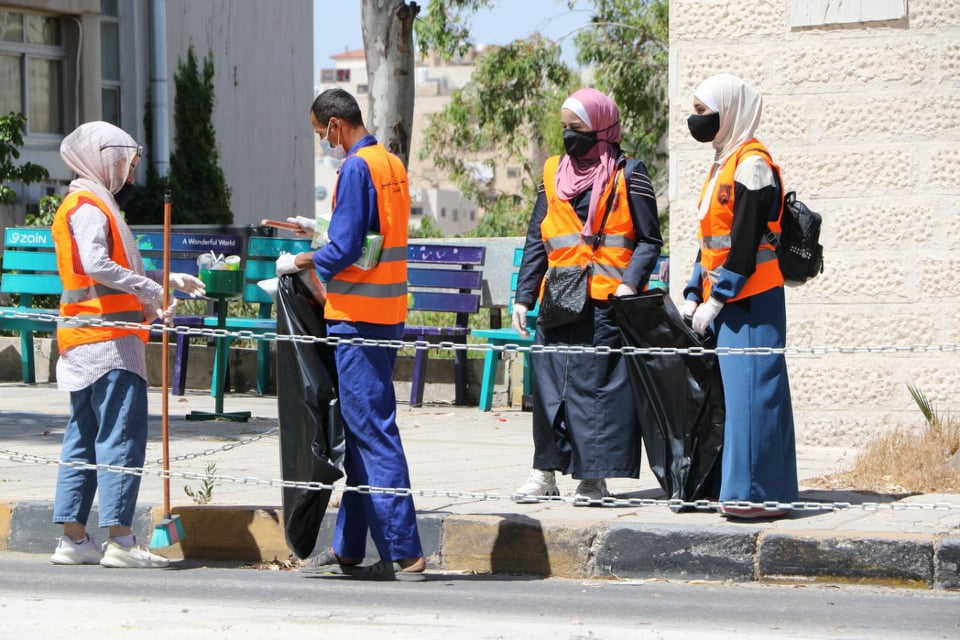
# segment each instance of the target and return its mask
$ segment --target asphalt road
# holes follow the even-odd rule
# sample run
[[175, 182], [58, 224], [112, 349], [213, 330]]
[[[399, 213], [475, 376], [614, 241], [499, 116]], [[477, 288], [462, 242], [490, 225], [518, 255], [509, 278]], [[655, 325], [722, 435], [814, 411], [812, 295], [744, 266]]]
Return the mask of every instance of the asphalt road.
[[167, 570], [110, 570], [95, 566], [67, 567], [49, 565], [46, 556], [0, 552], [0, 612], [4, 639], [68, 636], [77, 640], [100, 638], [116, 632], [132, 638], [220, 639], [225, 638], [351, 638], [535, 639], [570, 640], [632, 638], [683, 639], [694, 638], [857, 638], [911, 640], [960, 637], [960, 593], [952, 592], [817, 584], [793, 585], [688, 582], [655, 580], [589, 581], [434, 573], [424, 583], [361, 583], [338, 576], [308, 577], [293, 571], [182, 563]]

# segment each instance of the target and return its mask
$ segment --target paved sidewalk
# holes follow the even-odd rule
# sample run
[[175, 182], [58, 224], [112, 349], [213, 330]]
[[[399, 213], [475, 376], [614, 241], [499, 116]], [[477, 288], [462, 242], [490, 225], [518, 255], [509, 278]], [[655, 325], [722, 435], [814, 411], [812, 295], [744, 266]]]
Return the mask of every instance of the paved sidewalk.
[[[795, 512], [789, 518], [767, 523], [738, 523], [704, 510], [677, 514], [662, 506], [575, 507], [568, 502], [518, 505], [507, 498], [528, 476], [532, 454], [530, 414], [512, 408], [484, 413], [473, 407], [429, 406], [413, 409], [402, 403], [397, 414], [412, 474], [421, 532], [431, 569], [587, 577], [663, 577], [728, 580], [821, 579], [960, 589], [960, 495], [917, 495], [894, 502], [887, 496], [810, 489], [804, 481], [850, 466], [856, 452], [842, 447], [798, 447], [802, 500], [877, 505], [871, 508]], [[185, 484], [197, 491], [202, 480], [173, 477], [170, 483], [174, 511], [181, 514], [188, 538], [170, 552], [196, 558], [247, 561], [287, 559], [280, 514], [280, 488], [265, 483], [280, 478], [275, 398], [244, 394], [227, 394], [224, 410], [252, 412], [248, 423], [186, 421], [184, 416], [192, 410], [213, 411], [214, 400], [208, 394], [195, 391], [169, 400], [171, 472], [205, 474], [212, 463], [216, 474], [246, 481], [216, 480], [210, 505], [198, 506], [183, 491]], [[50, 523], [57, 465], [37, 463], [36, 457], [57, 461], [68, 408], [68, 395], [51, 386], [3, 383], [0, 392], [0, 550], [48, 553], [60, 529]], [[137, 524], [140, 537], [149, 537], [162, 501], [162, 480], [148, 471], [160, 469], [160, 393], [150, 389], [151, 428]], [[618, 498], [664, 499], [653, 473], [644, 467], [640, 479], [612, 479], [608, 487]], [[328, 544], [334, 515], [328, 510], [320, 540]], [[561, 493], [570, 497], [577, 482], [564, 476], [560, 481]], [[485, 494], [489, 499], [436, 496], [447, 493]], [[913, 508], [909, 505], [941, 505], [939, 509]]]

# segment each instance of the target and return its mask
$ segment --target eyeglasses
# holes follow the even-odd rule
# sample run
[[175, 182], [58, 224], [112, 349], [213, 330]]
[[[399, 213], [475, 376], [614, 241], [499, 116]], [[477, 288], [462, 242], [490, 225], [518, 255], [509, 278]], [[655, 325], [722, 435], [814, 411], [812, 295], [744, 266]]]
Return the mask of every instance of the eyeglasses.
[[143, 149], [142, 145], [107, 145], [100, 147], [101, 151], [108, 148], [131, 148], [136, 149], [136, 153], [137, 157], [142, 157], [142, 153]]

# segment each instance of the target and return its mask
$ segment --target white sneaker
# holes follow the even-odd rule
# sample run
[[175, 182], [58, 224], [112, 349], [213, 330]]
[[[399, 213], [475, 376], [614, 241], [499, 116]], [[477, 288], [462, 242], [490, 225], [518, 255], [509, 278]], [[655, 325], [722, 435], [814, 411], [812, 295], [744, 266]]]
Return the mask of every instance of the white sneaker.
[[132, 547], [126, 548], [110, 538], [104, 546], [104, 553], [100, 562], [101, 566], [112, 568], [162, 568], [169, 566], [169, 559], [153, 553], [144, 545], [135, 543]]
[[103, 555], [102, 544], [88, 534], [79, 544], [65, 535], [60, 537], [56, 550], [50, 559], [51, 563], [61, 565], [72, 565], [99, 564]]
[[579, 483], [575, 493], [575, 497], [574, 506], [590, 506], [595, 503], [591, 501], [598, 501], [610, 495], [607, 489], [605, 479], [590, 479], [588, 480], [583, 480]]
[[555, 473], [553, 470], [546, 471], [534, 469], [531, 473], [526, 483], [516, 490], [513, 497], [517, 501], [524, 501], [525, 498], [532, 498], [538, 496], [559, 496], [559, 491], [556, 484]]

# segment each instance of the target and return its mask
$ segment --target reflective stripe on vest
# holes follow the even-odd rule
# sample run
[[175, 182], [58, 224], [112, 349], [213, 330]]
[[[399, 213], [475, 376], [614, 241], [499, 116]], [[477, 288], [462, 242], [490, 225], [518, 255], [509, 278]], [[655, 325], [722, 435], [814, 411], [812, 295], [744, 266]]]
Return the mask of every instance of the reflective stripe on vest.
[[365, 282], [351, 282], [333, 279], [326, 283], [326, 289], [328, 293], [362, 296], [368, 298], [385, 299], [394, 298], [400, 296], [406, 296], [407, 292], [407, 283], [380, 284]]
[[[717, 280], [731, 248], [731, 233], [735, 208], [736, 190], [734, 176], [741, 157], [753, 154], [762, 156], [779, 178], [780, 172], [779, 167], [771, 161], [766, 148], [755, 139], [746, 143], [720, 167], [712, 195], [705, 193], [710, 184], [709, 175], [701, 192], [700, 204], [705, 197], [710, 197], [709, 209], [700, 222], [698, 236], [701, 252], [701, 264], [707, 277], [703, 283], [703, 299], [708, 299], [713, 283]], [[765, 241], [758, 248], [756, 256], [756, 270], [748, 277], [740, 292], [727, 301], [739, 300], [783, 285], [783, 278], [779, 268], [775, 247]], [[768, 223], [769, 231], [778, 237], [781, 230], [779, 215], [777, 220]], [[780, 214], [782, 215], [782, 192]]]
[[123, 294], [124, 292], [100, 283], [96, 283], [92, 285], [81, 289], [64, 290], [61, 296], [61, 303], [67, 303], [67, 304], [83, 302], [108, 295]]
[[[131, 311], [99, 314], [89, 313], [77, 313], [70, 317], [79, 318], [77, 319], [104, 321], [117, 322], [125, 322], [142, 323], [144, 320], [144, 315], [142, 311]], [[61, 322], [57, 326], [70, 327], [77, 326], [77, 325]]]
[[589, 292], [592, 299], [606, 301], [609, 295], [614, 294], [623, 277], [636, 245], [636, 235], [629, 207], [627, 180], [622, 167], [618, 167], [617, 192], [613, 193], [613, 179], [609, 181], [601, 195], [594, 218], [592, 233], [597, 235], [609, 198], [614, 198], [608, 217], [602, 231], [602, 239], [597, 249], [593, 250], [594, 235], [586, 237], [581, 236], [583, 224], [570, 202], [560, 199], [556, 192], [555, 177], [561, 156], [553, 156], [545, 162], [543, 181], [548, 211], [541, 225], [541, 232], [550, 267], [559, 266], [580, 266], [593, 265], [590, 277]]
[[[109, 225], [108, 246], [111, 260], [122, 267], [130, 269], [130, 265], [116, 221], [109, 208], [98, 198], [90, 192], [72, 192], [65, 197], [57, 211], [51, 229], [55, 245], [58, 270], [63, 284], [60, 306], [60, 316], [96, 319], [106, 321], [144, 323], [145, 319], [142, 302], [135, 296], [96, 281], [84, 272], [78, 249], [70, 229], [70, 217], [83, 205], [93, 205], [103, 213]], [[58, 323], [57, 340], [60, 354], [78, 345], [112, 340], [133, 334], [145, 342], [149, 339], [149, 331], [90, 325], [84, 326]]]
[[[567, 247], [573, 247], [582, 243], [592, 247], [595, 237], [593, 236], [581, 236], [579, 232], [574, 234], [567, 234], [544, 240], [544, 244], [548, 253], [555, 250]], [[625, 236], [610, 235], [604, 234], [599, 245], [601, 247], [612, 247], [628, 249], [632, 252], [636, 245], [635, 241]]]
[[[410, 200], [407, 173], [399, 159], [379, 144], [360, 148], [355, 154], [367, 164], [371, 180], [377, 192], [377, 207], [380, 232], [385, 238], [377, 266], [367, 270], [351, 265], [331, 278], [326, 284], [327, 296], [324, 312], [326, 320], [388, 324], [397, 324], [405, 321], [407, 310], [407, 243]], [[336, 200], [334, 195], [332, 215], [337, 215]]]

